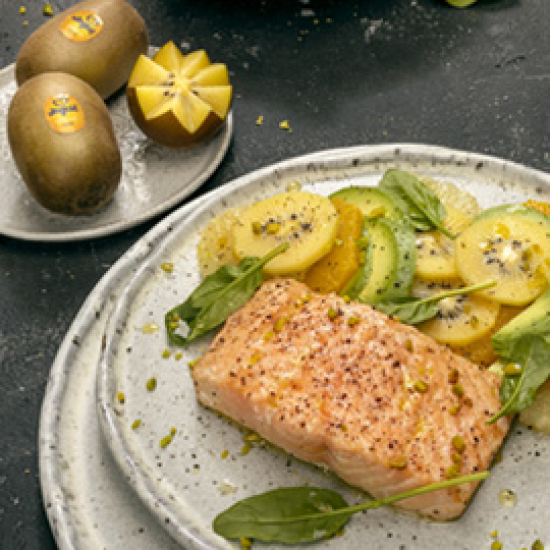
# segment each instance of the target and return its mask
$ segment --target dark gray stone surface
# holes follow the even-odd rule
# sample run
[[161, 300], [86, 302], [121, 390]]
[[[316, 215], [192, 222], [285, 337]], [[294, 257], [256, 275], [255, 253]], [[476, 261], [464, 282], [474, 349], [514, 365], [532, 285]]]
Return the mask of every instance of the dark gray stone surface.
[[[185, 49], [207, 49], [213, 61], [223, 61], [229, 66], [235, 91], [235, 131], [232, 145], [221, 167], [199, 193], [221, 186], [237, 176], [286, 158], [323, 149], [382, 142], [413, 142], [440, 145], [503, 157], [546, 171], [550, 171], [550, 2], [546, 0], [485, 0], [467, 10], [452, 9], [439, 0], [324, 0], [132, 0], [148, 24], [152, 44], [161, 45], [171, 38]], [[58, 346], [85, 298], [108, 268], [155, 222], [151, 222], [126, 232], [90, 242], [62, 244], [32, 244], [0, 236], [0, 547], [7, 550], [56, 548], [43, 512], [38, 477], [37, 439], [39, 412], [46, 380]], [[12, 63], [25, 38], [46, 19], [42, 12], [43, 2], [2, 0], [0, 27], [0, 67]], [[52, 2], [55, 14], [74, 3], [67, 0]], [[287, 119], [293, 132], [278, 128]], [[255, 124], [260, 114], [265, 118], [262, 127]]]

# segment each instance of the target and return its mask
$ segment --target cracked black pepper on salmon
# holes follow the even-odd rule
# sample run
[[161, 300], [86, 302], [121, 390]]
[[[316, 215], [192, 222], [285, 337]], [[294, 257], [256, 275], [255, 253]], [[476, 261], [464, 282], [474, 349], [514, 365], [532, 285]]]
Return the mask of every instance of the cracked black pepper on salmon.
[[[374, 497], [383, 497], [456, 476], [486, 470], [510, 427], [505, 417], [491, 426], [485, 422], [500, 409], [498, 376], [475, 365], [411, 327], [393, 320], [369, 306], [349, 301], [337, 296], [312, 293], [304, 284], [293, 280], [276, 279], [264, 283], [247, 305], [230, 317], [207, 351], [196, 364], [192, 372], [198, 398], [201, 403], [230, 417], [298, 458], [329, 468], [349, 484], [362, 488]], [[404, 500], [399, 506], [441, 520], [457, 517], [463, 512], [475, 489], [474, 483]]]

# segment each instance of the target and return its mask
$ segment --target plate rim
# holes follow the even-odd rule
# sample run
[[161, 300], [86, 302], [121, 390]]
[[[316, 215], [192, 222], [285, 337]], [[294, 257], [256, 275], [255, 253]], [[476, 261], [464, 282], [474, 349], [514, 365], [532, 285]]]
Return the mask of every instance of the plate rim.
[[[115, 222], [99, 227], [75, 231], [51, 232], [27, 231], [8, 228], [2, 220], [0, 224], [0, 235], [11, 238], [29, 242], [58, 243], [83, 241], [104, 237], [128, 230], [156, 217], [178, 205], [203, 185], [217, 170], [225, 157], [231, 144], [234, 128], [234, 121], [233, 110], [230, 110], [226, 119], [219, 131], [205, 142], [196, 146], [210, 148], [218, 139], [219, 143], [217, 151], [208, 167], [189, 185], [163, 202], [139, 216], [131, 218], [120, 218]], [[14, 74], [15, 62], [0, 69], [0, 79], [10, 76], [10, 72]]]
[[[235, 191], [271, 175], [280, 174], [287, 170], [319, 164], [339, 168], [339, 163], [347, 163], [347, 167], [360, 165], [392, 162], [423, 163], [430, 162], [432, 166], [449, 166], [479, 169], [483, 167], [491, 172], [509, 170], [508, 181], [514, 173], [526, 179], [532, 179], [550, 190], [550, 175], [543, 171], [497, 157], [431, 145], [403, 143], [395, 144], [367, 145], [321, 151], [308, 155], [295, 157], [255, 170], [232, 181], [210, 193], [208, 198], [185, 219], [179, 219], [178, 212], [156, 225], [148, 235], [157, 237], [158, 248], [149, 260], [162, 252], [162, 246], [179, 223], [191, 224], [210, 206], [218, 203]], [[216, 544], [212, 541], [200, 540], [179, 521], [178, 508], [168, 499], [149, 489], [151, 481], [129, 453], [122, 432], [118, 428], [117, 417], [109, 397], [112, 393], [112, 382], [109, 378], [107, 357], [110, 345], [109, 334], [114, 332], [116, 322], [131, 290], [150, 267], [150, 263], [143, 263], [135, 272], [112, 312], [104, 336], [104, 345], [97, 372], [98, 412], [106, 443], [119, 467], [142, 501], [163, 527], [179, 542], [193, 548], [216, 550], [227, 548], [222, 542]]]

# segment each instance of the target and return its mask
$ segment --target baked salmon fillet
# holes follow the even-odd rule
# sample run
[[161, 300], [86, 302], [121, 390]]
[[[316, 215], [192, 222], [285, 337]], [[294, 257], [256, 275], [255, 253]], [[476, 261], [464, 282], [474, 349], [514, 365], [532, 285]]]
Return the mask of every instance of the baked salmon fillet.
[[[226, 415], [298, 458], [330, 469], [349, 484], [363, 489], [374, 497], [383, 497], [456, 476], [486, 470], [509, 429], [509, 419], [503, 418], [491, 426], [485, 422], [500, 409], [498, 376], [475, 365], [411, 327], [400, 323], [366, 305], [347, 301], [338, 296], [315, 294], [298, 281], [278, 279], [264, 283], [248, 303], [228, 319], [209, 349], [195, 365], [192, 372], [198, 398], [201, 403]], [[455, 518], [463, 512], [476, 487], [471, 483], [401, 501], [399, 506], [439, 520]]]

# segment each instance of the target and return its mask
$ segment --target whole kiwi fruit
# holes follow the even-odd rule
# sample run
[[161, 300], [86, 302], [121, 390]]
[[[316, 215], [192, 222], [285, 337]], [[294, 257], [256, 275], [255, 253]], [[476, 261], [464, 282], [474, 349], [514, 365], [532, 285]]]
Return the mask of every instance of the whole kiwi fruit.
[[17, 91], [10, 104], [7, 119], [8, 139], [14, 161], [31, 194], [42, 206], [54, 212], [71, 215], [88, 214], [97, 210], [112, 198], [120, 182], [122, 167], [121, 157], [110, 116], [104, 102], [92, 87], [82, 80], [66, 73], [44, 73], [25, 82]]
[[31, 77], [46, 72], [63, 72], [71, 74], [87, 82], [105, 99], [125, 84], [139, 55], [147, 53], [148, 45], [148, 38], [146, 26], [142, 18], [130, 4], [123, 0], [87, 0], [76, 4], [62, 12], [41, 26], [25, 41], [18, 54], [15, 67], [16, 82], [20, 85]]

